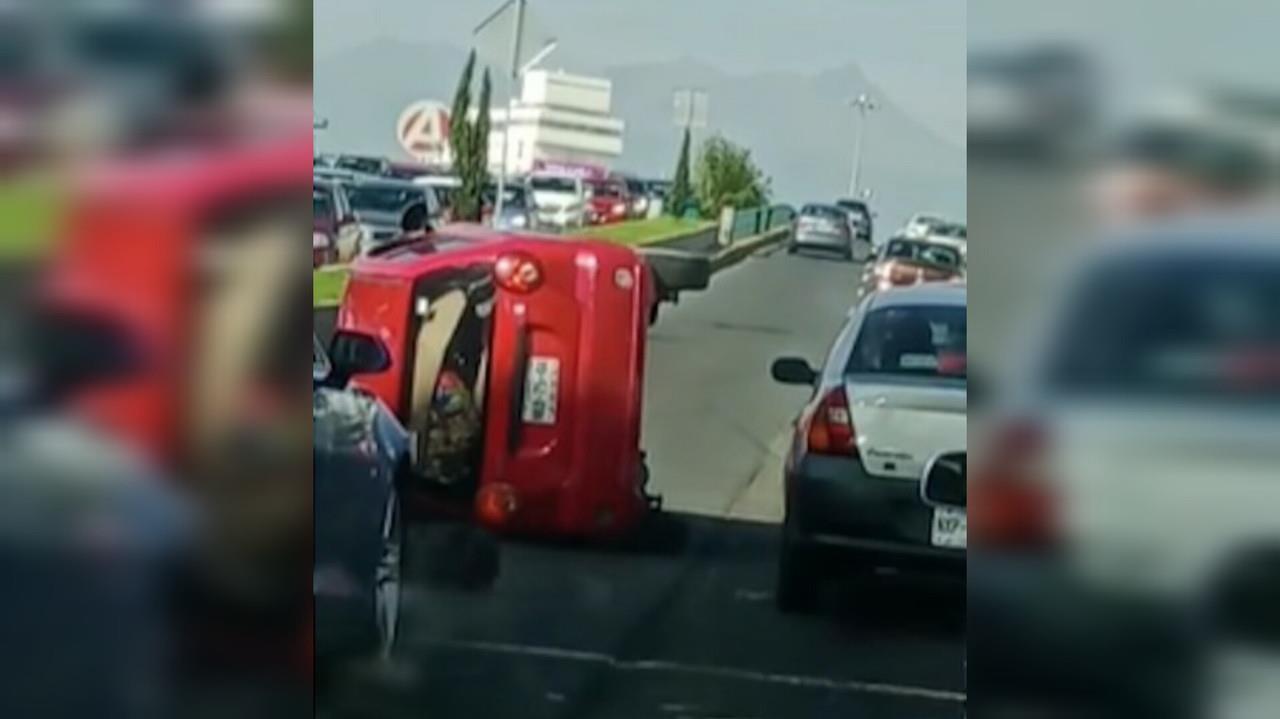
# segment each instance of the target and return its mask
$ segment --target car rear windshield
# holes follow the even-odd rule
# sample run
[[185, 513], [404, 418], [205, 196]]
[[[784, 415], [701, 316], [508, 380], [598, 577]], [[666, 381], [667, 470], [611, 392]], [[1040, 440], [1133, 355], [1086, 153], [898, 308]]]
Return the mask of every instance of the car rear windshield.
[[807, 217], [817, 217], [830, 220], [837, 221], [843, 220], [847, 211], [837, 207], [821, 205], [807, 205], [802, 208], [801, 215]]
[[869, 312], [863, 320], [846, 368], [846, 374], [949, 380], [965, 380], [967, 376], [967, 313], [965, 307], [953, 305], [911, 305], [877, 309]]
[[885, 248], [885, 255], [886, 259], [904, 260], [923, 263], [950, 268], [954, 268], [960, 265], [960, 255], [954, 248], [937, 244], [919, 241], [903, 239], [892, 239]]
[[425, 202], [426, 194], [422, 188], [374, 185], [353, 185], [348, 188], [348, 199], [353, 209], [357, 211], [388, 212], [402, 212], [410, 203]]
[[1082, 394], [1207, 399], [1280, 398], [1280, 282], [1280, 257], [1273, 255], [1252, 258], [1192, 257], [1153, 257], [1119, 263], [1095, 273], [1080, 284], [1048, 359], [1048, 383], [1054, 391]]

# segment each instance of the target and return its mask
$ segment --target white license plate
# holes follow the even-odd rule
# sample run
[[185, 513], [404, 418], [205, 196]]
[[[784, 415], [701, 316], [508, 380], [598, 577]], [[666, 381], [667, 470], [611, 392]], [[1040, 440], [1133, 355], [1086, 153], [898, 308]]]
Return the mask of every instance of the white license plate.
[[556, 421], [560, 362], [558, 358], [534, 356], [530, 359], [527, 372], [522, 413], [522, 420], [528, 424], [553, 425]]
[[933, 515], [931, 535], [931, 542], [934, 546], [950, 548], [966, 548], [967, 542], [967, 516], [964, 510], [945, 508], [936, 508]]

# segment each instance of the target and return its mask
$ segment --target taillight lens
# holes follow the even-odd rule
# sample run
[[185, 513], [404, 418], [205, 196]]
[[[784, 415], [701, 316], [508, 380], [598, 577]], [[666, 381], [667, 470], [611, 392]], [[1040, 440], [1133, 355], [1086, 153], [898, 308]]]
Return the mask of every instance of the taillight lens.
[[543, 272], [540, 263], [531, 255], [521, 252], [515, 252], [502, 255], [497, 260], [494, 267], [495, 280], [500, 287], [509, 291], [519, 293], [529, 293], [541, 286], [543, 279]]
[[807, 429], [807, 448], [810, 453], [824, 455], [857, 456], [856, 436], [844, 388], [834, 388], [823, 397], [810, 417]]
[[968, 510], [970, 527], [975, 536], [975, 546], [999, 549], [1023, 549], [1044, 548], [1056, 541], [1058, 534], [1056, 504], [1046, 466], [1049, 439], [1041, 426], [1029, 422], [1015, 422], [998, 431], [987, 451], [977, 457], [977, 465], [970, 475]]
[[514, 517], [519, 507], [518, 499], [514, 488], [505, 484], [490, 484], [482, 488], [477, 494], [475, 507], [478, 519], [484, 524], [493, 527], [501, 527], [505, 525]]

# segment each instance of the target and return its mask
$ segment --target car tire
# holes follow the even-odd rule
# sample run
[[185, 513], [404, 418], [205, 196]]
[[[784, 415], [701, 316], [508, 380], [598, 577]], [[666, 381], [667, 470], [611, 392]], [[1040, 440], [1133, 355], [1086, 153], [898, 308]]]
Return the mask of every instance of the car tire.
[[779, 610], [785, 613], [797, 614], [811, 611], [815, 606], [817, 594], [818, 575], [815, 570], [814, 551], [810, 548], [790, 537], [784, 524], [782, 545], [780, 550], [778, 570], [775, 592], [775, 602]]
[[401, 598], [404, 558], [405, 536], [404, 525], [398, 495], [393, 490], [387, 499], [382, 520], [378, 560], [373, 569], [368, 597], [369, 611], [359, 633], [357, 654], [372, 655], [384, 660], [390, 658], [394, 651], [399, 634], [401, 614]]
[[846, 262], [854, 262], [856, 258], [852, 245], [844, 250], [843, 257]]
[[787, 254], [793, 255], [798, 252], [798, 247], [794, 244], [789, 244], [787, 248]]

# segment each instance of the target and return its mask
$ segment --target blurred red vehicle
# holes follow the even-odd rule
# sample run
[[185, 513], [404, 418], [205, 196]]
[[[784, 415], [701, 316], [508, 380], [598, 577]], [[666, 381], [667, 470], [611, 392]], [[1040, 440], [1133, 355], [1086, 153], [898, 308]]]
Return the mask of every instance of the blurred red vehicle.
[[596, 225], [618, 222], [628, 219], [632, 200], [625, 182], [619, 178], [611, 177], [606, 179], [588, 179], [583, 181], [588, 197], [588, 223]]
[[304, 232], [311, 135], [302, 133], [282, 137], [194, 144], [111, 160], [86, 175], [74, 193], [63, 235], [37, 296], [30, 345], [40, 373], [37, 383], [45, 397], [150, 460], [201, 508], [203, 546], [218, 558], [193, 569], [199, 616], [208, 602], [276, 616], [268, 637], [255, 627], [194, 621], [196, 651], [234, 654], [300, 667], [310, 676], [310, 624], [303, 624], [311, 551], [311, 482], [304, 416], [305, 395], [299, 382], [311, 307], [305, 293], [310, 282], [298, 243]]
[[[413, 433], [416, 486], [407, 491], [409, 505], [451, 508], [499, 531], [531, 535], [616, 536], [635, 528], [657, 502], [645, 492], [647, 472], [640, 447], [642, 388], [648, 323], [659, 297], [658, 280], [643, 257], [629, 248], [599, 241], [571, 241], [454, 224], [430, 236], [359, 260], [353, 268], [338, 316], [331, 356], [336, 367], [382, 367], [377, 372], [339, 372], [382, 399]], [[664, 283], [669, 289], [680, 281], [668, 275]]]

